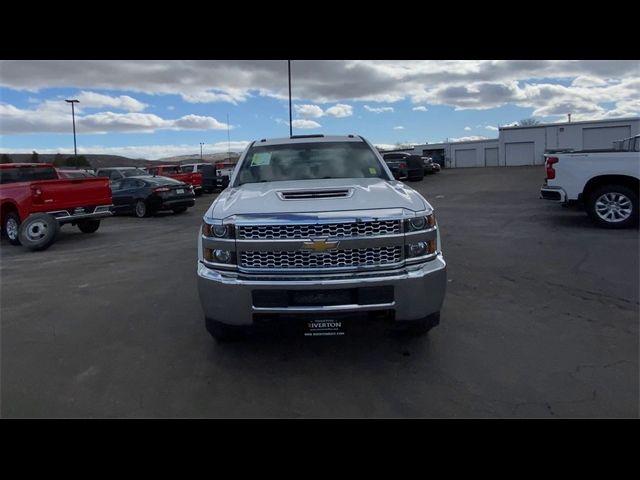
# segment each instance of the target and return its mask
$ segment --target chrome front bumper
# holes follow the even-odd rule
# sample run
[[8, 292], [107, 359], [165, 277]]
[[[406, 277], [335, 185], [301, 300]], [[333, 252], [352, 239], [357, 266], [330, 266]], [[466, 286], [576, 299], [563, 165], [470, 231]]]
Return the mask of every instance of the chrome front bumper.
[[[199, 296], [205, 316], [230, 325], [252, 325], [253, 315], [262, 313], [279, 314], [293, 314], [326, 313], [329, 318], [333, 312], [351, 313], [386, 310], [394, 310], [396, 321], [413, 320], [418, 319], [439, 311], [443, 303], [446, 289], [446, 263], [442, 255], [438, 254], [433, 260], [420, 264], [387, 271], [379, 270], [371, 273], [346, 275], [319, 275], [312, 277], [273, 276], [269, 278], [225, 272], [209, 268], [199, 262], [197, 267]], [[253, 305], [253, 290], [322, 290], [343, 289], [376, 286], [394, 286], [394, 300], [388, 303], [360, 305], [354, 304], [323, 306], [270, 307], [257, 307]]]

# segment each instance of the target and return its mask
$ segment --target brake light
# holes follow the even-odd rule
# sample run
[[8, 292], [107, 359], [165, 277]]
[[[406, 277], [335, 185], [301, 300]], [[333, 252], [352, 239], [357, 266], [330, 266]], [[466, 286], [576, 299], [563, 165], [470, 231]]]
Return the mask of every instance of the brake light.
[[407, 168], [407, 164], [403, 162], [402, 161], [399, 165], [399, 168]]
[[558, 163], [559, 159], [556, 157], [548, 157], [547, 156], [545, 166], [546, 164], [546, 178], [549, 179], [555, 179], [556, 172], [555, 171], [553, 167], [554, 163]]
[[170, 188], [166, 187], [158, 187], [153, 190], [155, 192], [166, 192], [170, 191]]

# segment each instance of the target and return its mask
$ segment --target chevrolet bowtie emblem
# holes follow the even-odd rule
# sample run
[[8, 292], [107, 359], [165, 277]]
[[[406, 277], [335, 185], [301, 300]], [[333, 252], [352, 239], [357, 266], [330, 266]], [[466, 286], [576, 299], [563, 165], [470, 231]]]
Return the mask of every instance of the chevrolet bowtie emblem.
[[329, 241], [326, 239], [314, 239], [310, 241], [303, 243], [302, 249], [309, 251], [313, 253], [320, 253], [337, 248], [340, 242], [338, 241]]

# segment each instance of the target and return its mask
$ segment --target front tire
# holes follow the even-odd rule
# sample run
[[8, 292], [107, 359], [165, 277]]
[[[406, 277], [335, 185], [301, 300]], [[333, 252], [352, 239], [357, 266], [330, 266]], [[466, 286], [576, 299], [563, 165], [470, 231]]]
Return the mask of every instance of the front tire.
[[239, 340], [243, 337], [244, 332], [242, 327], [232, 326], [209, 318], [205, 318], [206, 329], [215, 340], [220, 343]]
[[137, 200], [134, 207], [134, 212], [136, 216], [136, 217], [141, 218], [148, 217], [150, 213], [145, 201], [143, 200]]
[[19, 234], [20, 220], [18, 214], [13, 212], [11, 212], [6, 214], [2, 227], [2, 230], [6, 236], [9, 242], [13, 245], [20, 245]]
[[20, 225], [19, 234], [20, 243], [28, 249], [33, 251], [46, 249], [54, 242], [60, 230], [60, 226], [57, 220], [51, 215], [43, 213], [36, 213], [31, 215]]
[[94, 233], [99, 229], [100, 225], [100, 220], [94, 220], [84, 220], [77, 222], [77, 226], [81, 232], [88, 234]]
[[602, 186], [597, 188], [590, 194], [586, 204], [587, 213], [594, 222], [600, 227], [613, 229], [626, 228], [637, 225], [639, 216], [638, 193], [627, 186], [611, 184]]

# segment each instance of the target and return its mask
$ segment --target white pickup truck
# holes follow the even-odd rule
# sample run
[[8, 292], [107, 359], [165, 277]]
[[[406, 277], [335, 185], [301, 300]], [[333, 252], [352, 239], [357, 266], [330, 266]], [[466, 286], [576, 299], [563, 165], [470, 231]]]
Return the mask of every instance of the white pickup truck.
[[409, 333], [423, 334], [438, 324], [446, 287], [446, 267], [441, 248], [439, 231], [432, 206], [416, 191], [396, 180], [375, 148], [360, 136], [307, 135], [281, 139], [253, 141], [241, 156], [227, 188], [217, 198], [205, 214], [198, 238], [198, 258], [197, 273], [199, 294], [208, 330], [217, 341], [236, 336], [247, 328], [261, 323], [303, 320], [310, 330], [304, 335], [341, 334], [335, 330], [349, 317], [381, 318]]
[[612, 150], [587, 150], [545, 154], [546, 178], [540, 192], [540, 198], [567, 204], [583, 204], [587, 213], [598, 226], [609, 228], [623, 228], [637, 225], [639, 216], [640, 148], [640, 135], [616, 142]]

